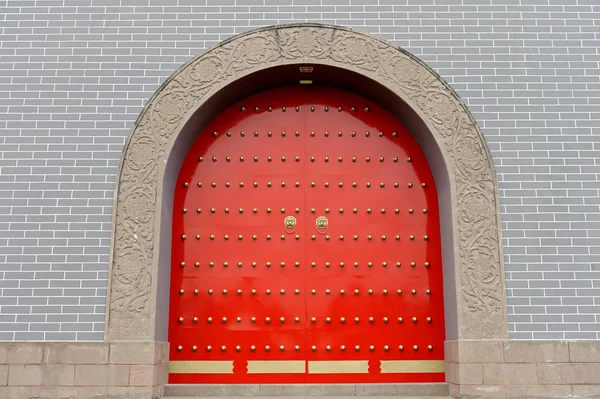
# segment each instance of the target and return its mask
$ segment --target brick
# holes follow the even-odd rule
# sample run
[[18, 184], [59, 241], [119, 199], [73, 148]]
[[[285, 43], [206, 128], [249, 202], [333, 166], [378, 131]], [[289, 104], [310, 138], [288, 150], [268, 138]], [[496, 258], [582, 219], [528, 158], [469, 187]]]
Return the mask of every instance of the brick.
[[[577, 308], [584, 304], [568, 301], [584, 295], [566, 281], [590, 283], [598, 277], [558, 275], [535, 277], [547, 267], [559, 272], [578, 267], [589, 269], [600, 262], [597, 242], [577, 240], [598, 237], [598, 172], [597, 168], [599, 104], [598, 61], [596, 31], [598, 17], [593, 0], [579, 0], [568, 6], [511, 1], [509, 11], [490, 4], [476, 7], [475, 3], [413, 4], [391, 0], [242, 0], [232, 0], [145, 2], [131, 0], [126, 8], [114, 0], [100, 0], [92, 6], [22, 4], [5, 6], [0, 56], [0, 200], [62, 199], [66, 204], [33, 202], [8, 203], [0, 228], [0, 263], [3, 255], [31, 255], [46, 260], [53, 270], [67, 259], [66, 252], [75, 251], [68, 261], [82, 269], [84, 263], [106, 269], [107, 262], [97, 256], [108, 253], [109, 242], [94, 243], [92, 253], [83, 252], [87, 245], [7, 246], [2, 237], [28, 239], [33, 231], [50, 231], [53, 238], [101, 236], [108, 222], [91, 217], [111, 215], [111, 206], [102, 203], [77, 205], [73, 200], [112, 199], [114, 177], [125, 138], [143, 105], [163, 80], [189, 57], [228, 37], [251, 27], [312, 19], [370, 31], [420, 56], [446, 78], [475, 113], [497, 165], [505, 237], [564, 239], [568, 241], [510, 242], [505, 248], [505, 268], [522, 267], [520, 276], [508, 274], [506, 282], [521, 281], [532, 284], [509, 292], [509, 299], [561, 298], [565, 307], [551, 307], [552, 315], [599, 314], [597, 310]], [[590, 324], [510, 319], [511, 337], [532, 338], [600, 338], [600, 333]], [[103, 336], [52, 331], [53, 325], [35, 332], [28, 321], [23, 332], [21, 323], [14, 323], [12, 331], [0, 332], [1, 339], [35, 338], [44, 333], [43, 339]], [[541, 301], [528, 307], [515, 306], [515, 314], [532, 316], [548, 313]], [[82, 291], [73, 297], [80, 303], [104, 297], [100, 294]], [[103, 39], [96, 25], [108, 17], [112, 21]], [[9, 307], [2, 314], [29, 314], [27, 308]], [[62, 20], [74, 24], [64, 33], [55, 24]], [[37, 308], [38, 314], [55, 314], [53, 307]], [[73, 315], [87, 315], [85, 308], [69, 308]], [[82, 287], [88, 281], [83, 275], [74, 279]], [[556, 287], [541, 286], [549, 280], [559, 283]], [[26, 261], [18, 261], [18, 271], [24, 270]], [[35, 280], [51, 282], [50, 275], [40, 278]], [[32, 216], [48, 216], [54, 220], [36, 219]], [[33, 298], [45, 296], [40, 292], [34, 292]]]

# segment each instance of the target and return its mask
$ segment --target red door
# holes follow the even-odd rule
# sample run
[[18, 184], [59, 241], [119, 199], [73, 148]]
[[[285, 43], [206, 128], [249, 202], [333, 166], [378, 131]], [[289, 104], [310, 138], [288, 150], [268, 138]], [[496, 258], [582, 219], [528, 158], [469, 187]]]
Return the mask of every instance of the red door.
[[181, 167], [174, 199], [169, 339], [171, 344], [170, 383], [254, 383], [433, 382], [444, 381], [443, 356], [444, 331], [440, 232], [436, 188], [426, 160], [415, 141], [400, 123], [381, 107], [355, 94], [326, 87], [288, 87], [263, 92], [230, 107], [211, 122], [199, 135]]

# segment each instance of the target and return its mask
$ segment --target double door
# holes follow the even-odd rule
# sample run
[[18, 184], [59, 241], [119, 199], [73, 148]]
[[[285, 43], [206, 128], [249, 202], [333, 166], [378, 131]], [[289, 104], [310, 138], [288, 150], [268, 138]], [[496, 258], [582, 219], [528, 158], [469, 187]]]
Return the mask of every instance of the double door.
[[444, 332], [441, 254], [437, 193], [426, 159], [410, 134], [389, 113], [366, 99], [337, 89], [288, 87], [263, 92], [230, 107], [212, 121], [199, 135], [182, 165], [174, 200], [169, 339], [171, 346], [170, 383], [418, 382], [443, 380], [443, 350]]

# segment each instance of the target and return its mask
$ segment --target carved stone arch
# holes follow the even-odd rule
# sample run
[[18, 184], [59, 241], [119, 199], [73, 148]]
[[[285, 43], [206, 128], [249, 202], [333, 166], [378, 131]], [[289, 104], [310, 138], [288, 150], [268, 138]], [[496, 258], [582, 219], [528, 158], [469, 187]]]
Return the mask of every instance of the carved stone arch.
[[440, 196], [440, 211], [446, 213], [446, 224], [442, 221], [446, 310], [455, 324], [447, 328], [450, 340], [503, 339], [507, 337], [506, 306], [497, 183], [493, 162], [480, 129], [465, 105], [445, 81], [416, 57], [396, 46], [363, 33], [340, 27], [310, 24], [261, 28], [232, 38], [194, 58], [180, 68], [156, 91], [139, 116], [126, 143], [117, 175], [113, 219], [106, 322], [106, 341], [143, 341], [166, 340], [157, 330], [166, 320], [168, 295], [162, 293], [159, 282], [168, 281], [170, 262], [170, 228], [165, 221], [170, 218], [168, 197], [173, 191], [173, 181], [166, 176], [169, 170], [178, 170], [179, 164], [173, 158], [179, 156], [182, 160], [190, 143], [181, 142], [182, 133], [194, 123], [199, 126], [208, 121], [224, 103], [220, 99], [229, 88], [252, 77], [255, 81], [269, 77], [276, 68], [294, 70], [297, 84], [298, 65], [314, 65], [316, 69], [347, 72], [360, 81], [368, 82], [379, 91], [387, 109], [398, 115], [416, 115], [411, 132], [419, 131], [417, 139], [424, 149], [435, 175], [437, 184], [446, 188]]

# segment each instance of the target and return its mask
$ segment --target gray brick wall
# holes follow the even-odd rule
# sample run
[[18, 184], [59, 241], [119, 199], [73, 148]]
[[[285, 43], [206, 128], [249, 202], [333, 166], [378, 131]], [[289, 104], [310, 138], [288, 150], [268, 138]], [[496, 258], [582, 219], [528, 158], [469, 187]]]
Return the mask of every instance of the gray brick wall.
[[114, 177], [124, 140], [144, 103], [167, 76], [188, 59], [231, 35], [264, 25], [298, 22], [320, 22], [343, 25], [376, 34], [409, 50], [432, 66], [456, 89], [474, 113], [488, 141], [497, 167], [500, 189], [511, 338], [526, 339], [599, 339], [600, 331], [600, 2], [594, 0], [0, 0], [0, 340], [102, 340]]

